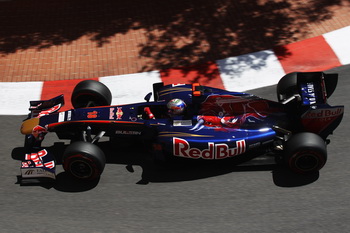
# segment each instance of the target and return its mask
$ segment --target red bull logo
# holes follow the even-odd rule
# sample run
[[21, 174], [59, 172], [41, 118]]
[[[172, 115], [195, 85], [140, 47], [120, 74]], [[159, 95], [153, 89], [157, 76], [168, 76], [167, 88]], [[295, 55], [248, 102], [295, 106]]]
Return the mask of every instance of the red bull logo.
[[109, 119], [114, 120], [116, 116], [116, 120], [121, 120], [124, 113], [123, 112], [122, 107], [117, 107], [117, 109], [115, 113], [115, 108], [110, 108], [109, 111]]
[[235, 141], [237, 147], [231, 148], [225, 143], [216, 144], [212, 142], [208, 142], [208, 148], [203, 150], [196, 148], [191, 147], [189, 143], [184, 139], [173, 137], [173, 152], [174, 156], [189, 158], [196, 159], [202, 158], [203, 159], [208, 159], [212, 160], [217, 159], [223, 159], [236, 156], [236, 155], [243, 154], [246, 150], [246, 144], [245, 140], [241, 140]]
[[311, 109], [302, 115], [301, 119], [302, 123], [307, 130], [311, 132], [318, 133], [320, 133], [326, 129], [334, 122], [338, 119], [341, 118], [344, 113], [344, 108], [342, 107], [329, 107], [331, 108], [319, 109]]
[[337, 108], [321, 109], [311, 110], [305, 113], [305, 114], [301, 117], [305, 119], [316, 118], [321, 118], [334, 117], [341, 116], [339, 115], [343, 114], [344, 110], [342, 107], [339, 107]]
[[116, 111], [117, 120], [121, 120], [123, 115], [122, 107], [117, 107], [117, 113]]
[[43, 135], [47, 133], [48, 132], [46, 128], [39, 125], [35, 126], [32, 130], [32, 134], [36, 139], [40, 139], [41, 137], [41, 141], [43, 139]]

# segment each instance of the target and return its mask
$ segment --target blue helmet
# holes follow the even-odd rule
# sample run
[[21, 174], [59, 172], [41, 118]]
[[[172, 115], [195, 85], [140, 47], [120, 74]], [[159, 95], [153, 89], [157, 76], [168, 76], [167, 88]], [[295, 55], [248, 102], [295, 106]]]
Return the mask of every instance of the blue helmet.
[[182, 114], [185, 110], [186, 105], [184, 101], [180, 99], [172, 99], [167, 103], [167, 107], [169, 111], [170, 114], [174, 115], [178, 115]]

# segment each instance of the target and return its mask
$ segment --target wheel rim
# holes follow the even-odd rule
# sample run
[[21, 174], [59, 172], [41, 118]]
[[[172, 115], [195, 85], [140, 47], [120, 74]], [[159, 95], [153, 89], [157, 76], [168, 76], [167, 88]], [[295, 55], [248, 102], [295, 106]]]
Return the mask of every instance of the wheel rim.
[[300, 153], [296, 155], [295, 161], [294, 163], [296, 168], [301, 171], [304, 172], [306, 172], [315, 171], [319, 169], [320, 163], [319, 157], [315, 154], [310, 152], [303, 152], [305, 153]]
[[92, 167], [87, 161], [78, 159], [79, 160], [75, 160], [70, 163], [70, 171], [72, 174], [74, 176], [78, 178], [83, 179], [89, 178], [91, 177], [93, 173], [93, 169]]

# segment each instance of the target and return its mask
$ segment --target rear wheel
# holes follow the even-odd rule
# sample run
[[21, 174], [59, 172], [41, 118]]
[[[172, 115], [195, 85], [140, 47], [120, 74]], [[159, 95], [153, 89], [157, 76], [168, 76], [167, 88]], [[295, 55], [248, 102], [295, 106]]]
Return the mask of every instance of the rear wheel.
[[289, 168], [293, 171], [297, 173], [305, 174], [315, 172], [321, 169], [325, 165], [327, 158], [326, 144], [322, 138], [316, 134], [308, 132], [304, 132], [291, 136], [293, 137], [286, 142], [285, 149], [284, 158]]
[[74, 108], [94, 107], [99, 106], [106, 106], [111, 104], [112, 99], [112, 95], [110, 91], [107, 86], [106, 87], [103, 83], [93, 80], [85, 80], [79, 83], [78, 83], [74, 89], [71, 97], [71, 101]]
[[67, 147], [64, 153], [63, 158], [63, 167], [66, 172], [79, 179], [86, 180], [90, 180], [98, 178], [102, 173], [104, 169], [106, 161], [105, 156], [103, 152], [99, 147], [94, 144], [86, 142], [79, 141], [73, 143]]

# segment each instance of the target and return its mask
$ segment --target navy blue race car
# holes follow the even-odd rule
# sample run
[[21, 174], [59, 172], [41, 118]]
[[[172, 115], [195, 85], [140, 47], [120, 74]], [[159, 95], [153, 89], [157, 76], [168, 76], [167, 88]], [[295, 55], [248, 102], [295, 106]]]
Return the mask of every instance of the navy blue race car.
[[[99, 146], [99, 140], [103, 137], [116, 144], [128, 141], [136, 142], [143, 150], [158, 159], [173, 157], [198, 160], [217, 160], [254, 155], [258, 156], [268, 153], [282, 159], [293, 172], [305, 174], [320, 170], [326, 164], [328, 137], [340, 123], [344, 112], [344, 106], [331, 106], [326, 102], [337, 86], [338, 74], [326, 74], [322, 72], [298, 72], [285, 75], [277, 85], [277, 101], [268, 100], [247, 93], [233, 92], [200, 85], [196, 83], [192, 84], [165, 85], [161, 83], [153, 84], [153, 101], [151, 101], [152, 92], [146, 95], [144, 102], [122, 105], [111, 105], [112, 96], [110, 90], [103, 84], [97, 81], [87, 80], [80, 82], [72, 92], [71, 101], [74, 109], [59, 112], [64, 103], [63, 95], [45, 101], [30, 101], [30, 114], [21, 127], [21, 133], [25, 135], [25, 146], [26, 152], [21, 168], [22, 179], [41, 178], [55, 179], [55, 167], [57, 162], [62, 164], [65, 171], [77, 179], [88, 180], [98, 178], [103, 172], [106, 161], [106, 156]], [[40, 146], [47, 132], [55, 132], [59, 139], [67, 139], [71, 142], [66, 148], [59, 162], [48, 151]]]

